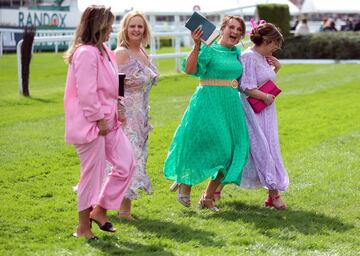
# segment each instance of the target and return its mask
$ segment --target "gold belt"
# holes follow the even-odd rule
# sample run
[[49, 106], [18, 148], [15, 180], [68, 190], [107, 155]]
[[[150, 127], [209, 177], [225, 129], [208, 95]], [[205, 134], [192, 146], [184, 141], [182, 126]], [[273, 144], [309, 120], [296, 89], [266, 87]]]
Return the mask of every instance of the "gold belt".
[[238, 81], [235, 79], [231, 80], [221, 79], [202, 79], [204, 80], [200, 80], [199, 85], [204, 86], [230, 86], [235, 89], [239, 88], [238, 87]]

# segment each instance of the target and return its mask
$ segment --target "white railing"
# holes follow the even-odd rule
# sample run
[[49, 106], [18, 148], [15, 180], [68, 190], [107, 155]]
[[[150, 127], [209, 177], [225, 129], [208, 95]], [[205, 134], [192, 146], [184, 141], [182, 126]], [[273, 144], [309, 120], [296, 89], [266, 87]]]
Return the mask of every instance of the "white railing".
[[[153, 60], [169, 58], [175, 58], [176, 62], [176, 69], [179, 73], [180, 69], [180, 59], [188, 55], [188, 52], [181, 52], [181, 42], [185, 37], [189, 37], [190, 33], [187, 31], [183, 32], [157, 32], [153, 33], [150, 43], [150, 56]], [[43, 43], [55, 43], [55, 52], [58, 52], [58, 44], [64, 42], [69, 43], [72, 39], [74, 35], [63, 35], [59, 36], [52, 36], [40, 37], [36, 36], [34, 39], [34, 44]], [[360, 64], [360, 60], [345, 60], [341, 61], [331, 60], [281, 60], [281, 63], [286, 64], [298, 64], [302, 63], [311, 64], [320, 64], [343, 63], [353, 63]], [[174, 53], [158, 54], [156, 53], [156, 49], [159, 44], [159, 38], [165, 36], [172, 37], [174, 41], [175, 51]], [[19, 89], [19, 93], [22, 94], [22, 90], [21, 59], [21, 47], [24, 40], [20, 40], [17, 45], [16, 51], [17, 51], [18, 77]], [[111, 33], [109, 41], [117, 39], [117, 33]], [[247, 41], [243, 43], [247, 45], [251, 42]], [[1, 39], [1, 32], [0, 34], [0, 41]], [[110, 42], [108, 42], [108, 43], [110, 47]]]
[[[181, 52], [181, 40], [185, 37], [191, 36], [189, 32], [154, 32], [152, 36], [150, 44], [150, 57], [154, 60], [158, 59], [171, 58], [176, 58], [176, 69], [179, 73], [180, 69], [180, 59], [188, 55], [188, 52]], [[156, 53], [156, 39], [164, 36], [167, 36], [175, 38], [175, 53], [159, 54]], [[55, 52], [58, 53], [58, 44], [64, 42], [69, 43], [72, 39], [74, 35], [63, 35], [59, 36], [49, 36], [41, 37], [35, 36], [33, 45], [40, 43], [55, 43]], [[23, 39], [18, 42], [16, 49], [17, 55], [18, 77], [19, 93], [23, 95], [22, 86], [22, 78], [21, 55], [21, 48], [23, 41]], [[110, 35], [110, 40], [116, 40], [117, 36], [116, 32]], [[108, 42], [108, 43], [110, 47], [110, 42]]]

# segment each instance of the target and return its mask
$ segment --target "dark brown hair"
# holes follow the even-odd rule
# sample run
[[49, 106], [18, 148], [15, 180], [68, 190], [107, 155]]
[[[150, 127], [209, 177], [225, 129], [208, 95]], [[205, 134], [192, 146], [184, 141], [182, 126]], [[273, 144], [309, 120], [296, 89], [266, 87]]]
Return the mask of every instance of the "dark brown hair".
[[103, 43], [105, 42], [108, 31], [109, 33], [109, 28], [112, 24], [114, 20], [114, 16], [110, 9], [102, 5], [91, 5], [86, 8], [81, 17], [79, 25], [78, 25], [71, 44], [68, 50], [65, 52], [64, 57], [66, 63], [71, 63], [72, 57], [75, 51], [80, 45], [88, 44], [98, 47], [100, 51]]
[[283, 36], [280, 31], [276, 26], [271, 23], [262, 23], [264, 24], [260, 24], [257, 28], [253, 28], [251, 32], [250, 33], [250, 40], [257, 46], [258, 46], [264, 43], [268, 43], [275, 42], [280, 48], [284, 40]]

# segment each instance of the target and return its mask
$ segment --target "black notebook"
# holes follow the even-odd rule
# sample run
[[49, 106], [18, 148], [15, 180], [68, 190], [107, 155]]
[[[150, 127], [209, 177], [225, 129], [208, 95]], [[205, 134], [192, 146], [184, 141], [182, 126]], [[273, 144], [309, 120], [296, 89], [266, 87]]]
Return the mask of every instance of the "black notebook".
[[122, 73], [118, 73], [119, 81], [118, 96], [123, 97], [124, 97], [124, 87], [126, 74]]
[[201, 41], [208, 46], [209, 45], [220, 35], [219, 31], [216, 30], [216, 26], [207, 19], [202, 15], [197, 12], [194, 12], [188, 21], [186, 22], [185, 27], [192, 31], [194, 31], [196, 28], [201, 27], [202, 32], [203, 30], [203, 34], [201, 37]]

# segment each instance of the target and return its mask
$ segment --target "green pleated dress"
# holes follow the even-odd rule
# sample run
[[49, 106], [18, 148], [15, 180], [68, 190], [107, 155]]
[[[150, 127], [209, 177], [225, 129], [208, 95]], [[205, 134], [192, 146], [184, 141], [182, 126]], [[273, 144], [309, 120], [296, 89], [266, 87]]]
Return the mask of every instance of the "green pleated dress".
[[[237, 90], [229, 86], [198, 86], [189, 103], [181, 122], [174, 135], [164, 166], [164, 174], [166, 178], [188, 185], [195, 185], [209, 178], [215, 179], [220, 170], [224, 175], [220, 183], [225, 184], [233, 183], [240, 186], [243, 168], [247, 162], [249, 151], [249, 138], [243, 108]], [[214, 42], [210, 47], [202, 46], [198, 58], [197, 73], [194, 75], [203, 79], [238, 79], [242, 73], [242, 66], [238, 59], [240, 51], [236, 46], [230, 49]], [[182, 66], [184, 71], [185, 59]]]

